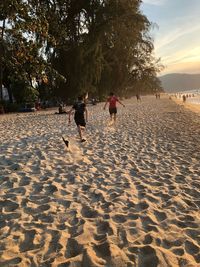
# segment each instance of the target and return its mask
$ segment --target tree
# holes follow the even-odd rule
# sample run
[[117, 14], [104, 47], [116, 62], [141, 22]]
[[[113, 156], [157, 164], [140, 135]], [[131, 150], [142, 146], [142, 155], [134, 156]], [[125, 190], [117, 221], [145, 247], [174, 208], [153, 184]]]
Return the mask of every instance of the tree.
[[[120, 94], [123, 94], [126, 87], [131, 85], [143, 76], [148, 77], [145, 73], [149, 72], [149, 77], [156, 74], [158, 65], [152, 56], [153, 48], [152, 40], [148, 34], [151, 24], [146, 17], [142, 15], [139, 8], [141, 1], [135, 0], [90, 0], [86, 1], [56, 1], [56, 17], [52, 22], [48, 19], [50, 27], [53, 29], [52, 33], [58, 44], [53, 48], [53, 52], [50, 56], [53, 66], [66, 77], [66, 83], [60, 84], [58, 92], [64, 96], [70, 96], [85, 91], [95, 90], [99, 95], [107, 94], [110, 90], [115, 91]], [[62, 35], [55, 31], [55, 21], [59, 28], [59, 33], [63, 33]]]
[[[122, 95], [127, 92], [127, 88], [133, 88], [133, 84], [150, 84], [152, 82], [157, 83], [155, 77], [159, 67], [153, 56], [153, 43], [148, 33], [151, 25], [147, 18], [140, 11], [141, 0], [42, 0], [38, 1], [34, 0], [3, 0], [1, 6], [4, 11], [0, 20], [4, 23], [2, 27], [1, 49], [3, 52], [0, 62], [4, 81], [7, 80], [7, 84], [12, 84], [18, 81], [23, 81], [31, 85], [33, 79], [41, 81], [45, 75], [47, 80], [45, 87], [41, 85], [39, 90], [41, 95], [46, 95], [41, 91], [43, 87], [55, 96], [67, 99], [87, 91], [103, 96], [111, 90], [116, 92]], [[132, 90], [128, 90], [130, 95]]]
[[34, 78], [41, 79], [45, 73], [48, 73], [52, 70], [46, 59], [43, 51], [47, 38], [48, 40], [48, 24], [41, 17], [41, 13], [38, 13], [37, 9], [36, 0], [34, 5], [31, 4], [32, 1], [14, 0], [2, 0], [0, 8], [3, 11], [0, 18], [0, 22], [2, 22], [1, 33], [1, 41], [0, 46], [1, 50], [0, 69], [1, 76], [0, 80], [1, 92], [2, 90], [2, 83], [6, 84], [9, 91], [16, 85], [20, 83], [24, 85], [28, 84], [33, 87], [32, 82]]

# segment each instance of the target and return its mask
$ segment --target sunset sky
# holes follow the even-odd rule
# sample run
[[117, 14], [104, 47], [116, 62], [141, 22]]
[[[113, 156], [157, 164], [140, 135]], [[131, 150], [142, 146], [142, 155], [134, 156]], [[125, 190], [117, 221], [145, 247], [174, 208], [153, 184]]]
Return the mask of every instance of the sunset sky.
[[154, 39], [155, 51], [156, 57], [160, 57], [162, 63], [165, 67], [164, 71], [160, 74], [175, 73], [200, 73], [200, 0], [143, 0], [143, 4], [140, 6], [143, 12], [151, 22], [155, 23], [159, 26], [154, 28], [152, 31], [152, 35]]

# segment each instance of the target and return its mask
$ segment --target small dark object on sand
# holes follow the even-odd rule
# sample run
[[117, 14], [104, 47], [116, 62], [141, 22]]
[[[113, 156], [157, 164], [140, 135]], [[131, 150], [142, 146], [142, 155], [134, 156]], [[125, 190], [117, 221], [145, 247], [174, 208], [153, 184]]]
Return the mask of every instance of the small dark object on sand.
[[64, 139], [64, 137], [62, 137], [63, 140], [66, 146], [69, 147], [69, 141]]

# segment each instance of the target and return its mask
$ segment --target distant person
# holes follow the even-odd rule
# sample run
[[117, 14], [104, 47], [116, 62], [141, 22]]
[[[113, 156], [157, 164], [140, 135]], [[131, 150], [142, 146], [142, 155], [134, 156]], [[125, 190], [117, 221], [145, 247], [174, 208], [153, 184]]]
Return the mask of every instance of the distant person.
[[160, 93], [156, 93], [156, 95], [155, 93], [156, 99], [160, 99]]
[[66, 114], [69, 112], [66, 112], [66, 111], [62, 104], [59, 104], [58, 112], [54, 113], [57, 114]]
[[184, 95], [182, 96], [183, 102], [184, 104], [186, 101], [186, 96]]
[[73, 110], [75, 111], [74, 118], [76, 124], [78, 129], [78, 131], [80, 138], [81, 142], [85, 142], [86, 140], [87, 139], [83, 138], [83, 131], [85, 130], [87, 119], [88, 121], [88, 112], [86, 106], [86, 104], [84, 102], [84, 98], [81, 96], [79, 96], [78, 99], [77, 103], [76, 101], [75, 103], [69, 112], [68, 111], [69, 117], [69, 125], [71, 122], [71, 114]]
[[116, 107], [118, 101], [124, 108], [126, 106], [114, 95], [115, 94], [111, 92], [109, 95], [109, 97], [108, 97], [106, 102], [104, 106], [104, 110], [109, 102], [109, 107], [110, 119], [112, 120], [114, 117], [114, 122], [116, 122], [117, 106]]
[[93, 99], [91, 101], [92, 105], [96, 105], [97, 102], [95, 98], [91, 98]]
[[4, 109], [3, 105], [0, 105], [0, 114], [4, 114]]
[[138, 94], [136, 94], [136, 96], [137, 102], [141, 102], [141, 96]]
[[40, 102], [37, 100], [35, 103], [35, 108], [36, 110], [40, 110]]

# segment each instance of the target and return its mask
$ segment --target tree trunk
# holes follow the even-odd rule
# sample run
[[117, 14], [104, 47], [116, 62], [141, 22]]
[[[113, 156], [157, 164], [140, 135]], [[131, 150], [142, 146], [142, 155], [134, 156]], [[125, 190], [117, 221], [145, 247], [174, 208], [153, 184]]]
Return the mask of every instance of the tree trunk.
[[3, 84], [2, 80], [3, 82], [3, 51], [4, 53], [3, 44], [3, 39], [5, 27], [5, 18], [3, 21], [1, 36], [0, 45], [0, 100], [3, 100], [3, 92], [2, 90]]

